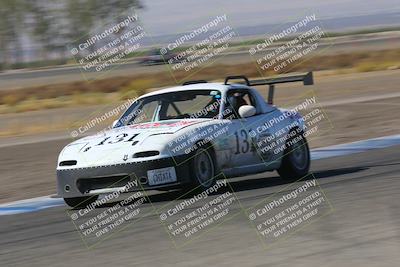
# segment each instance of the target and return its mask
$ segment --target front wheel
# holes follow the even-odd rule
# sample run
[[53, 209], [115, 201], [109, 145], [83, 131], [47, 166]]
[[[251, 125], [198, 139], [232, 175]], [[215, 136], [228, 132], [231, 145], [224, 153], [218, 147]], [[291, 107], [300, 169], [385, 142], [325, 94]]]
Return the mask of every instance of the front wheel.
[[184, 188], [184, 191], [189, 191], [195, 189], [198, 191], [202, 191], [207, 189], [211, 187], [216, 183], [215, 174], [215, 165], [214, 154], [212, 149], [199, 148], [196, 151], [190, 163], [190, 174], [189, 172], [191, 182], [188, 186]]
[[96, 201], [98, 199], [98, 195], [94, 195], [94, 196], [81, 197], [69, 198], [64, 198], [65, 203], [69, 206], [73, 208], [84, 208]]
[[286, 141], [286, 147], [280, 168], [277, 170], [279, 174], [283, 179], [292, 181], [297, 180], [303, 177], [308, 174], [310, 166], [310, 153], [308, 143], [306, 139], [303, 134], [299, 133], [294, 136]]

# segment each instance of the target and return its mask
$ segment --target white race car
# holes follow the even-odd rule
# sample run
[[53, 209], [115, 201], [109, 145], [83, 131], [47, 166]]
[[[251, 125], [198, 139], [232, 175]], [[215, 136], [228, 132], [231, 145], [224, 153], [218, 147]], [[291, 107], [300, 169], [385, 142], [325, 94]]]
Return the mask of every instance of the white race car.
[[[58, 159], [57, 173], [58, 195], [62, 197], [69, 206], [78, 207], [94, 202], [99, 194], [143, 190], [199, 189], [203, 190], [213, 186], [220, 174], [227, 178], [275, 170], [285, 179], [299, 179], [309, 172], [310, 160], [309, 149], [304, 135], [305, 125], [301, 115], [297, 111], [279, 109], [272, 104], [275, 83], [301, 82], [305, 85], [313, 84], [312, 72], [304, 74], [299, 74], [259, 80], [250, 80], [243, 76], [231, 76], [226, 78], [224, 83], [208, 83], [204, 80], [187, 82], [182, 85], [145, 94], [136, 100], [114, 124], [112, 129], [103, 133], [82, 138], [67, 145], [61, 152]], [[268, 103], [258, 91], [250, 86], [269, 85]], [[243, 80], [231, 84], [231, 80]]]

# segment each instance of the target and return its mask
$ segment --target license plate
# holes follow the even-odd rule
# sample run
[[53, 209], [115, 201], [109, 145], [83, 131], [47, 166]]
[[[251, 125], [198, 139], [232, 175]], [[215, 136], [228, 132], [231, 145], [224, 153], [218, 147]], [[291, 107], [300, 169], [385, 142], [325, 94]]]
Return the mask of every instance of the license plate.
[[155, 185], [165, 184], [167, 183], [176, 182], [177, 180], [175, 169], [174, 167], [169, 167], [165, 168], [147, 171], [148, 181], [150, 186]]

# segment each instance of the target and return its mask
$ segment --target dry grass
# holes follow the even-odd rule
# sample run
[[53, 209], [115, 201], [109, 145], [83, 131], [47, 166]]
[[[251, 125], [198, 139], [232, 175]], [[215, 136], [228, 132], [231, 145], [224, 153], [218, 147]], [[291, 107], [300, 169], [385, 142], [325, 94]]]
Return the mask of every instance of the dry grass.
[[7, 127], [7, 129], [0, 131], [0, 137], [6, 137], [13, 136], [13, 137], [17, 136], [21, 136], [29, 134], [39, 134], [60, 131], [65, 131], [66, 125], [67, 123], [71, 123], [72, 122], [68, 122], [62, 121], [64, 122], [54, 123], [55, 122], [49, 123], [37, 124], [33, 125], [25, 124], [12, 124]]
[[149, 79], [137, 79], [124, 86], [120, 89], [120, 97], [122, 100], [133, 99], [137, 97], [146, 93], [146, 89], [153, 87], [154, 83], [154, 81]]
[[357, 71], [362, 72], [367, 72], [380, 70], [391, 69], [399, 69], [400, 67], [400, 61], [395, 62], [393, 61], [388, 61], [386, 62], [378, 62], [380, 63], [374, 62], [363, 62], [359, 63], [356, 67]]
[[[166, 86], [173, 84], [173, 80], [168, 72], [161, 72], [156, 74], [152, 73], [125, 77], [116, 77], [100, 80], [76, 82], [53, 85], [34, 87], [17, 90], [5, 90], [0, 92], [0, 113], [10, 113], [73, 106], [92, 105], [104, 103], [110, 100], [121, 100], [136, 97], [145, 93], [147, 89], [152, 88]], [[290, 67], [290, 71], [303, 71], [336, 69], [339, 71], [343, 69], [359, 72], [381, 70], [400, 67], [400, 49], [394, 50], [388, 50], [356, 53], [327, 56], [317, 56], [303, 59]], [[228, 75], [235, 75], [239, 74], [254, 77], [262, 75], [267, 76], [276, 73], [268, 72], [261, 73], [254, 63], [244, 63], [246, 64], [223, 65], [223, 64], [208, 66], [189, 78], [192, 79], [206, 79], [213, 80], [220, 79]], [[182, 71], [174, 73], [176, 80], [183, 80], [187, 76], [186, 72]]]
[[65, 96], [59, 96], [54, 98], [40, 99], [33, 97], [29, 97], [11, 105], [8, 104], [0, 105], [0, 113], [16, 113], [49, 109], [53, 109], [57, 108], [78, 106], [89, 105], [96, 105], [108, 103], [110, 101], [114, 101], [119, 100], [119, 96], [114, 93], [105, 94], [103, 93], [83, 93], [81, 94], [77, 94]]

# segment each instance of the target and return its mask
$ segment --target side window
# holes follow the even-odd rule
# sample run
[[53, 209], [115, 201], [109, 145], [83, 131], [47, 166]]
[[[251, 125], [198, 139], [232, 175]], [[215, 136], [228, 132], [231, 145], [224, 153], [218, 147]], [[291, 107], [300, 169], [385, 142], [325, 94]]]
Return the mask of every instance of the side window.
[[251, 94], [249, 90], [243, 89], [233, 89], [228, 91], [226, 104], [225, 107], [224, 118], [227, 119], [236, 119], [240, 118], [239, 114], [238, 113], [240, 107], [244, 105], [251, 105], [257, 108], [256, 106], [256, 102], [253, 95]]

